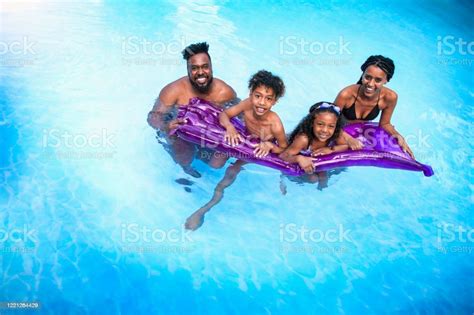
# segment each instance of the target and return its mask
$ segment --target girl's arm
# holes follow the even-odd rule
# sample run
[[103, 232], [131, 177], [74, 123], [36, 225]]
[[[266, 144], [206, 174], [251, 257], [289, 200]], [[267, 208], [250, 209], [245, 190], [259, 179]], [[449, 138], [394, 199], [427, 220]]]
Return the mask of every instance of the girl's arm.
[[298, 154], [303, 150], [307, 148], [309, 143], [308, 138], [304, 135], [298, 135], [286, 150], [278, 156], [283, 160], [292, 163], [298, 163], [301, 168], [307, 173], [314, 173], [314, 168], [311, 157], [302, 156], [302, 155]]
[[177, 94], [174, 92], [178, 89], [175, 89], [176, 83], [171, 83], [162, 89], [152, 109], [148, 115], [148, 120], [149, 125], [156, 129], [162, 130], [167, 133], [172, 129], [177, 127], [182, 121], [176, 119], [169, 122], [165, 121], [166, 114], [170, 112], [174, 107], [177, 104], [178, 98]]
[[329, 154], [331, 153], [347, 151], [349, 148], [349, 146], [346, 141], [342, 133], [341, 131], [341, 133], [336, 141], [336, 145], [335, 145], [331, 147], [325, 147], [318, 149], [313, 152], [312, 151], [312, 156], [316, 156]]

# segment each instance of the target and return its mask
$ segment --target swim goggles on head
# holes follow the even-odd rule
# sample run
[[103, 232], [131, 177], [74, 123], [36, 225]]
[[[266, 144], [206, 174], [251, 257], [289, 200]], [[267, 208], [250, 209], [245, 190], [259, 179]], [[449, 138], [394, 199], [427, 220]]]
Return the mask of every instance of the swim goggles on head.
[[316, 108], [319, 109], [332, 109], [338, 115], [340, 115], [341, 111], [340, 108], [334, 105], [325, 102], [321, 104]]

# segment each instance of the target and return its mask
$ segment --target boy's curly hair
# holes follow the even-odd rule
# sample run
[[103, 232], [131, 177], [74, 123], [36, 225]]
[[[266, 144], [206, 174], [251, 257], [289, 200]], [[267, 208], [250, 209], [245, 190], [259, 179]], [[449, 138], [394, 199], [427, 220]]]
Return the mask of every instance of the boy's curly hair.
[[249, 79], [248, 87], [252, 93], [258, 86], [264, 86], [272, 89], [274, 92], [277, 99], [283, 96], [285, 92], [285, 86], [281, 78], [275, 75], [268, 71], [264, 70], [260, 70]]

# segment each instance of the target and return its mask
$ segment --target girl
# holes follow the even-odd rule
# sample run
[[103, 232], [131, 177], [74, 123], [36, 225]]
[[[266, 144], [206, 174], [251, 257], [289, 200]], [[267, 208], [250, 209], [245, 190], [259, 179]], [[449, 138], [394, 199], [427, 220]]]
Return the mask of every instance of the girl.
[[311, 156], [306, 156], [300, 154], [301, 151], [310, 151], [312, 156], [315, 156], [344, 151], [349, 148], [341, 134], [341, 122], [340, 109], [332, 103], [324, 102], [320, 102], [315, 104], [311, 107], [307, 116], [303, 118], [290, 135], [289, 140], [290, 145], [279, 157], [291, 163], [298, 163], [305, 172], [314, 175], [309, 178], [312, 183], [318, 179], [313, 173], [315, 171]]

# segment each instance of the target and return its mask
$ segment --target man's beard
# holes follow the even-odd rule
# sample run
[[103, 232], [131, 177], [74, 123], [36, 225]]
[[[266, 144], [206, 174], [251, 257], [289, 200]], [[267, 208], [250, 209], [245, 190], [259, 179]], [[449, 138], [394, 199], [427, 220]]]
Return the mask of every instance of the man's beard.
[[193, 80], [188, 76], [190, 82], [193, 87], [199, 92], [203, 94], [205, 94], [209, 92], [213, 79], [213, 78], [211, 75], [208, 79], [208, 81], [206, 85], [205, 86], [201, 86], [199, 85]]

